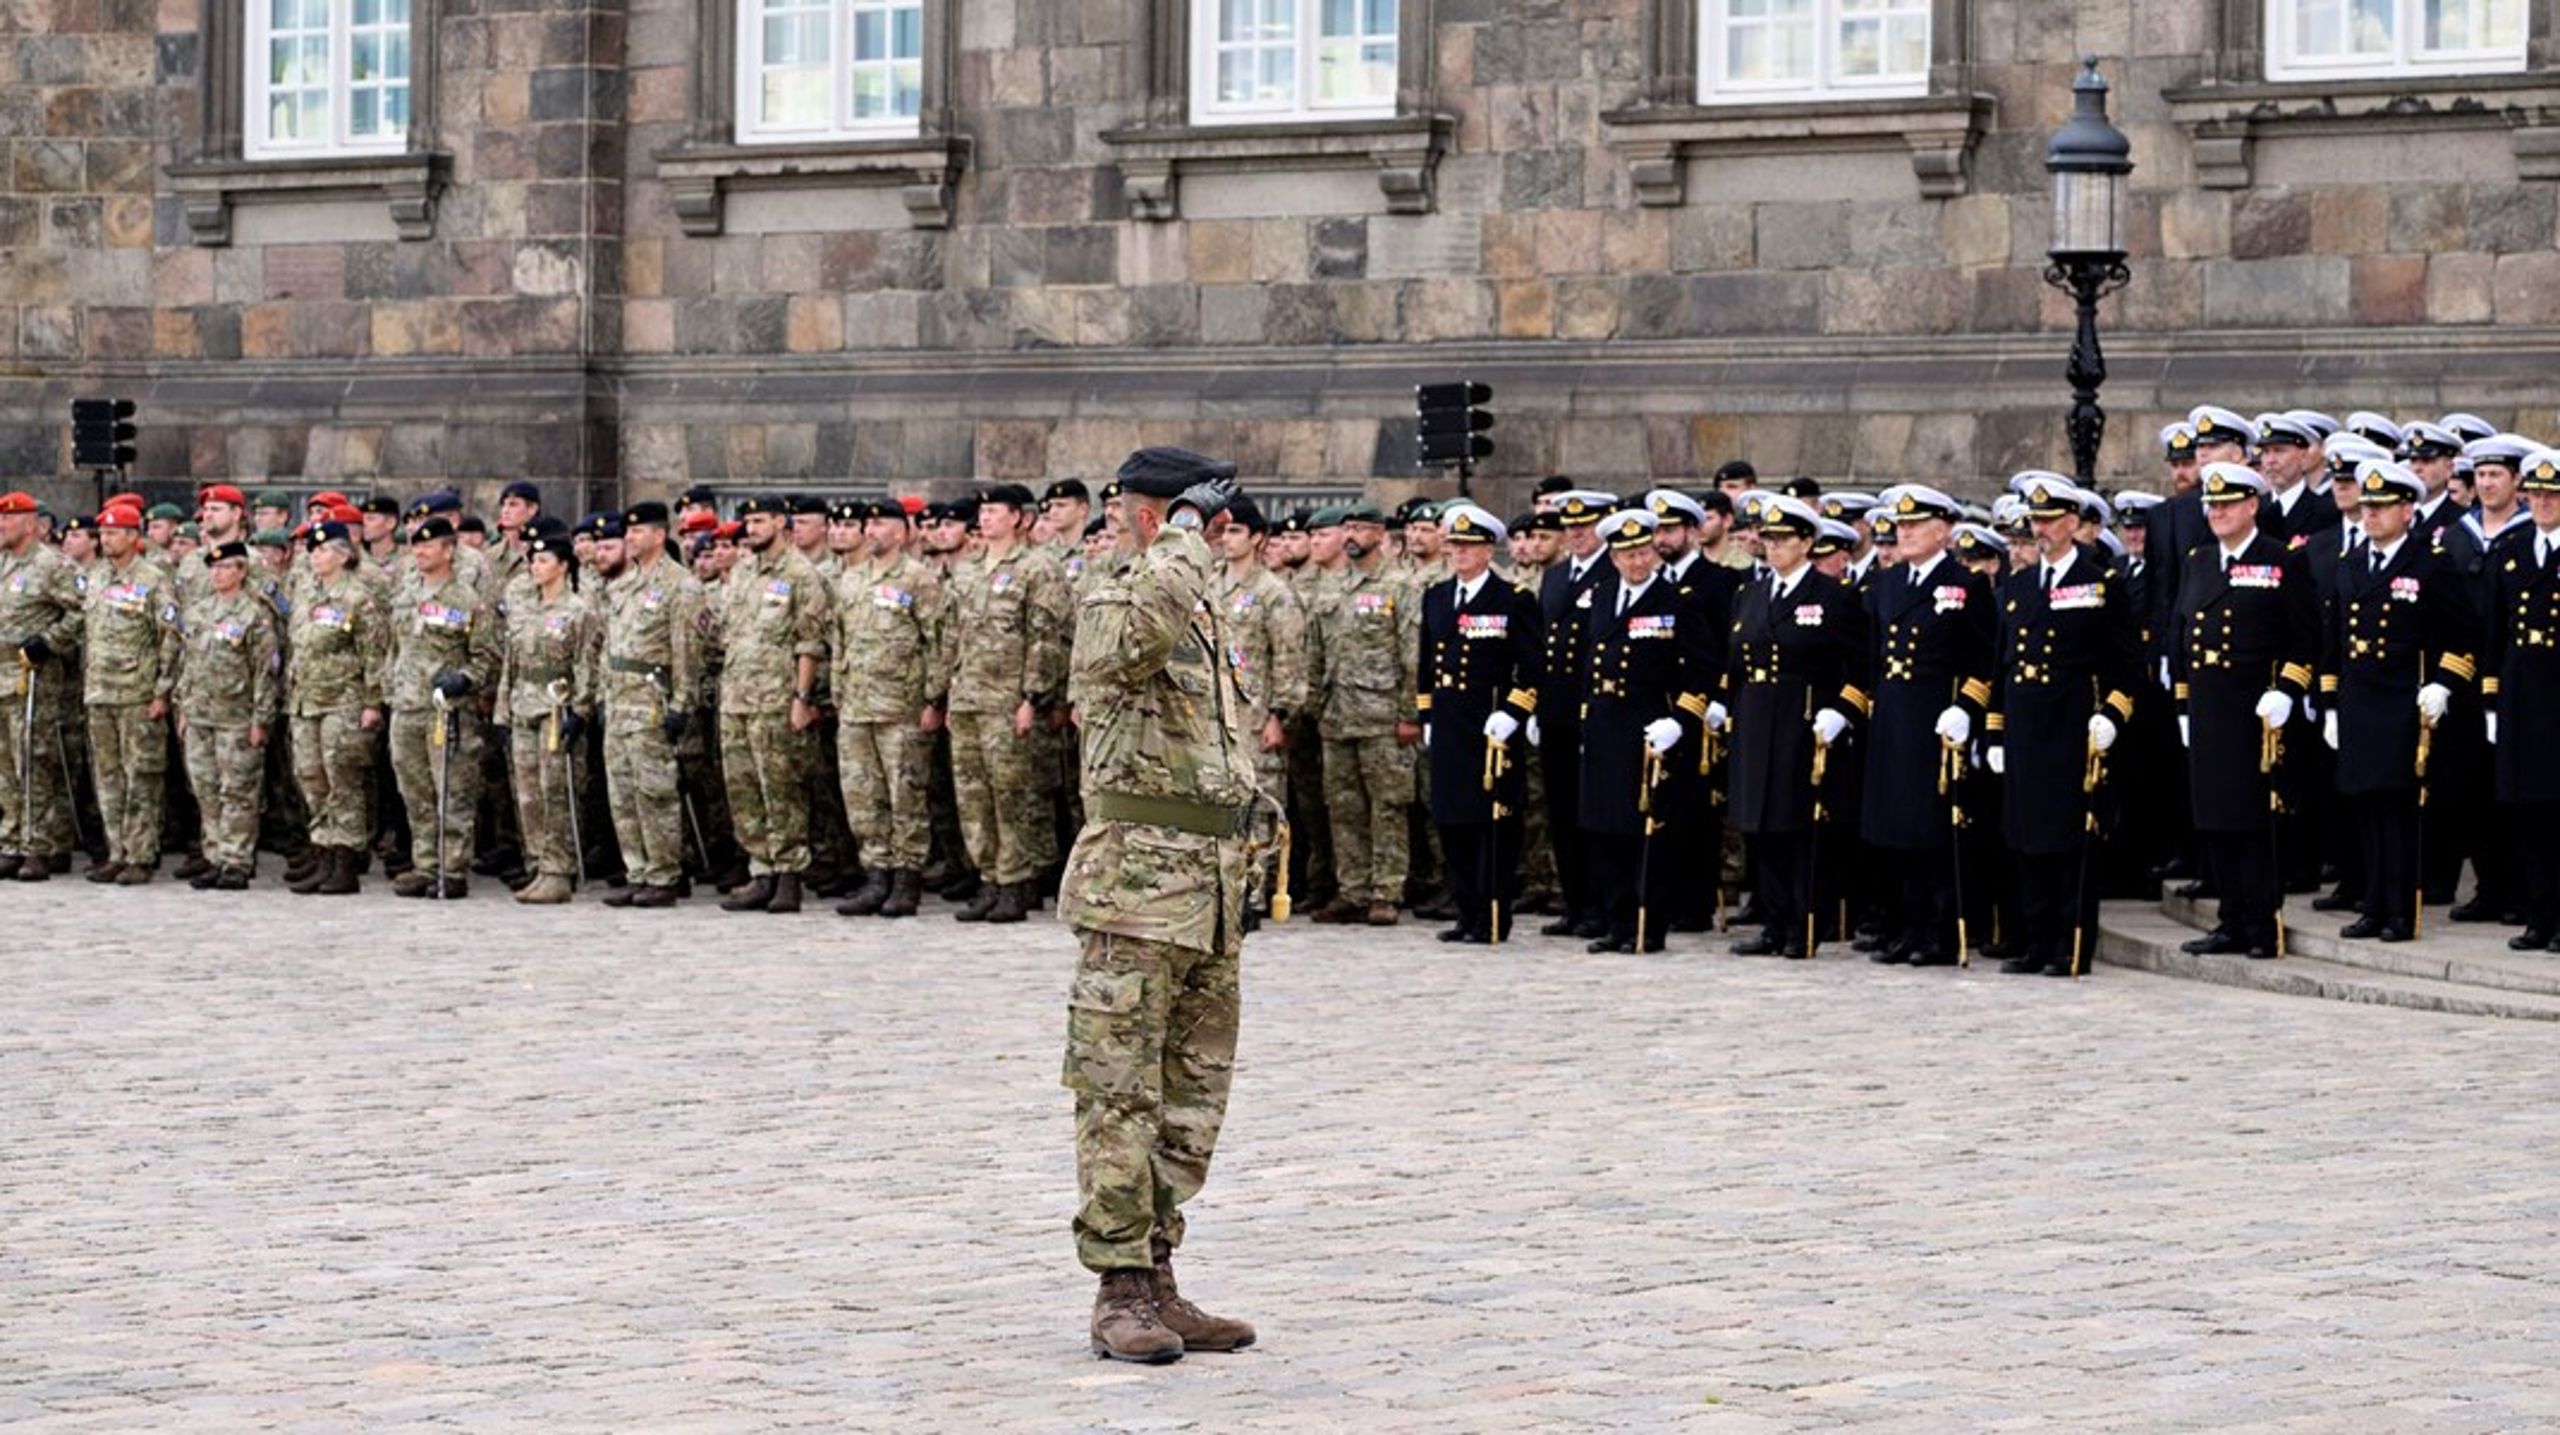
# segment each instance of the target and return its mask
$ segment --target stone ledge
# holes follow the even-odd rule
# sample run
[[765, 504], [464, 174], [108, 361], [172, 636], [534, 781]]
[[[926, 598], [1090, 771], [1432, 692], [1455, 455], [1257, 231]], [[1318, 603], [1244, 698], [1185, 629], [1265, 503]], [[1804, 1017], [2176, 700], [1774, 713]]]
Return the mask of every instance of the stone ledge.
[[2533, 1021], [2560, 1021], [2560, 999], [2529, 993], [2468, 986], [2422, 978], [2394, 976], [2324, 960], [2300, 957], [2269, 961], [2236, 956], [2199, 956], [2181, 951], [2179, 943], [2195, 934], [2195, 929], [2174, 921], [2148, 903], [2108, 903], [2101, 912], [2098, 959], [2102, 964], [2227, 987], [2458, 1016], [2481, 1016]]
[[2215, 189], [2247, 188], [2253, 181], [2254, 146], [2262, 139], [2320, 135], [2368, 135], [2454, 129], [2509, 129], [2520, 179], [2560, 179], [2560, 82], [2544, 72], [2431, 78], [2404, 77], [2328, 82], [2205, 83], [2164, 90], [2173, 121], [2190, 134], [2200, 186]]
[[435, 201], [450, 169], [449, 157], [437, 151], [377, 156], [355, 156], [276, 161], [204, 160], [168, 168], [169, 189], [181, 199], [184, 219], [194, 244], [220, 247], [230, 243], [232, 210], [239, 203], [355, 197], [380, 198], [387, 203], [395, 229], [404, 241], [432, 238]]
[[1183, 172], [1258, 169], [1355, 168], [1373, 165], [1390, 214], [1420, 214], [1432, 211], [1435, 168], [1452, 143], [1457, 121], [1444, 114], [1428, 114], [1376, 119], [1283, 124], [1199, 125], [1109, 130], [1100, 136], [1117, 154], [1132, 218], [1165, 222], [1179, 217], [1179, 177]]
[[1734, 106], [1646, 105], [1611, 111], [1601, 116], [1605, 145], [1628, 156], [1640, 204], [1652, 207], [1677, 206], [1685, 201], [1686, 160], [1721, 155], [1789, 154], [1810, 151], [1892, 151], [1908, 148], [1922, 198], [1951, 198], [1967, 192], [1971, 150], [1994, 121], [1996, 100], [1984, 93], [1905, 98]]
[[971, 151], [966, 136], [949, 134], [881, 140], [799, 145], [680, 144], [657, 152], [656, 174], [670, 185], [673, 207], [684, 234], [714, 237], [723, 231], [726, 192], [736, 188], [856, 186], [897, 186], [914, 227], [941, 230], [951, 225], [953, 186]]

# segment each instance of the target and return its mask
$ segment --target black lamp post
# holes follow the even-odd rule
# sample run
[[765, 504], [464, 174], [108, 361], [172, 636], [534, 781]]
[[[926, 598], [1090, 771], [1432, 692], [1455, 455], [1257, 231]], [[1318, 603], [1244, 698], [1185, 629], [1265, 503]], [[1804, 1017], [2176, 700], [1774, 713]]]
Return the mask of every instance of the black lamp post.
[[2086, 56], [2083, 73], [2074, 80], [2075, 112], [2050, 141], [2045, 163], [2054, 180], [2054, 209], [2045, 282], [2074, 295], [2077, 307], [2077, 331], [2066, 372], [2074, 397], [2066, 422], [2078, 483], [2092, 485], [2106, 420], [2097, 398], [2106, 373], [2097, 327], [2098, 301], [2130, 282], [2122, 236], [2121, 202], [2124, 178], [2133, 168], [2129, 141], [2106, 118], [2107, 85], [2098, 72], [2098, 58]]

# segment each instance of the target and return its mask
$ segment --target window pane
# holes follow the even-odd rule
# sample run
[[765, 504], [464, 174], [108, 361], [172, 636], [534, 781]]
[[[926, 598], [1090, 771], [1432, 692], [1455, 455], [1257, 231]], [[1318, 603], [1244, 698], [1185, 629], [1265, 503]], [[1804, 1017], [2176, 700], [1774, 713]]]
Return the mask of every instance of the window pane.
[[2396, 0], [2353, 0], [2353, 15], [2350, 32], [2352, 48], [2356, 54], [2390, 54], [2394, 51], [2393, 29]]
[[890, 116], [890, 85], [887, 71], [879, 67], [866, 67], [855, 70], [852, 77], [852, 109], [855, 120], [873, 120]]
[[916, 62], [901, 62], [895, 69], [896, 86], [895, 111], [898, 116], [911, 118], [921, 114], [921, 64]]
[[1292, 102], [1295, 94], [1296, 54], [1293, 48], [1271, 47], [1259, 51], [1258, 99], [1282, 103]]
[[1843, 21], [1839, 28], [1839, 65], [1843, 76], [1871, 76], [1880, 72], [1882, 56], [1882, 21], [1875, 19], [1853, 19]]
[[359, 27], [371, 26], [380, 23], [380, 0], [353, 0], [351, 19], [353, 25]]
[[409, 125], [409, 89], [405, 85], [387, 89], [384, 93], [384, 127], [387, 133], [395, 135], [404, 135]]
[[405, 30], [392, 33], [388, 38], [384, 62], [386, 76], [393, 80], [404, 81], [410, 77], [410, 38]]
[[376, 138], [378, 128], [379, 102], [378, 92], [371, 89], [354, 89], [349, 94], [350, 126], [350, 137], [360, 139]]
[[1388, 36], [1398, 33], [1400, 17], [1398, 0], [1368, 0], [1367, 31], [1372, 36]]
[[329, 41], [324, 37], [305, 39], [299, 42], [299, 83], [310, 85], [324, 85], [330, 82], [329, 61]]
[[1349, 37], [1357, 34], [1360, 7], [1359, 0], [1321, 0], [1319, 35], [1327, 37]]
[[816, 68], [798, 68], [787, 70], [768, 70], [763, 77], [761, 95], [763, 122], [769, 126], [794, 128], [826, 125], [828, 121], [829, 100], [826, 71]]
[[330, 29], [329, 0], [303, 0], [299, 28], [310, 30], [325, 31]]
[[295, 28], [299, 12], [298, 0], [270, 0], [269, 26], [272, 31], [281, 31]]
[[917, 59], [922, 55], [922, 9], [919, 5], [900, 7], [895, 16], [892, 54], [900, 60]]
[[1885, 64], [1888, 73], [1900, 75], [1918, 75], [1926, 72], [1929, 64], [1929, 22], [1926, 14], [1919, 16], [1897, 16], [1888, 22]]
[[349, 78], [357, 83], [380, 78], [380, 38], [373, 34], [358, 34], [351, 37], [350, 66]]
[[410, 0], [382, 0], [384, 22], [406, 26], [410, 21]]
[[886, 14], [878, 10], [860, 10], [854, 16], [853, 59], [857, 62], [886, 59], [888, 54]]

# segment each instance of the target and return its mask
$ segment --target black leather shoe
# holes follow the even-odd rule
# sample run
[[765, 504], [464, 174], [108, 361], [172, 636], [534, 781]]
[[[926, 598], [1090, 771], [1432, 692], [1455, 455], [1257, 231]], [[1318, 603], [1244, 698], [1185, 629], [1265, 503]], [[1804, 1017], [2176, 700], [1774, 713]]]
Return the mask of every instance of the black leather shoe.
[[2210, 883], [2200, 880], [2194, 880], [2182, 884], [2175, 889], [2175, 895], [2181, 898], [2192, 900], [2208, 898], [2215, 895]]
[[2484, 923], [2497, 921], [2500, 915], [2497, 904], [2476, 897], [2471, 900], [2455, 906], [2448, 912], [2449, 919], [2458, 923]]
[[2089, 975], [2090, 966], [2084, 963], [2076, 973], [2068, 960], [2046, 964], [2043, 974], [2050, 977], [2073, 978]]
[[2414, 940], [2414, 934], [2408, 927], [2394, 924], [2384, 926], [2378, 934], [2378, 940], [2387, 944], [2405, 943]]
[[1958, 959], [1952, 952], [1922, 948], [1912, 950], [1903, 960], [1913, 968], [1929, 967], [1950, 967], [1958, 964]]
[[1781, 941], [1775, 933], [1765, 930], [1756, 936], [1734, 943], [1730, 949], [1733, 955], [1749, 957], [1760, 957], [1782, 955], [1787, 949], [1786, 944]]
[[2216, 955], [2236, 953], [2247, 949], [2247, 943], [2237, 935], [2221, 929], [2217, 929], [2201, 937], [2181, 944], [2181, 950], [2189, 954], [2204, 955]]
[[1580, 919], [1571, 915], [1566, 915], [1541, 925], [1538, 929], [1540, 935], [1550, 937], [1570, 937], [1581, 935], [1578, 929], [1581, 925]]
[[1879, 954], [1890, 950], [1897, 945], [1889, 936], [1880, 933], [1859, 936], [1851, 945], [1854, 951], [1869, 954]]
[[2000, 965], [2000, 970], [2003, 974], [2022, 975], [2039, 975], [2045, 971], [2047, 964], [2039, 958], [2029, 957], [2019, 957], [2003, 961]]
[[1572, 935], [1588, 939], [1598, 939], [1609, 936], [1609, 924], [1605, 918], [1595, 917], [1588, 917], [1575, 925]]
[[1436, 933], [1436, 940], [1445, 943], [1462, 943], [1471, 940], [1470, 933], [1462, 926], [1453, 926]]
[[2545, 950], [2552, 947], [2555, 935], [2550, 931], [2529, 928], [2524, 932], [2508, 940], [2507, 945], [2510, 950], [2524, 952]]
[[1868, 950], [1870, 962], [1882, 965], [1897, 965], [1909, 960], [1906, 949], [1897, 943], [1890, 943], [1878, 948], [1864, 948], [1853, 945], [1854, 950]]
[[2310, 904], [2313, 910], [2324, 913], [2341, 912], [2355, 910], [2360, 904], [2361, 894], [2351, 894], [2341, 889], [2316, 899]]
[[1586, 952], [1593, 954], [1632, 953], [1635, 945], [1630, 941], [1620, 941], [1604, 937], [1589, 942], [1586, 946]]
[[2352, 940], [2367, 940], [2380, 936], [2386, 929], [2385, 924], [2377, 917], [2366, 916], [2340, 930], [2341, 939]]

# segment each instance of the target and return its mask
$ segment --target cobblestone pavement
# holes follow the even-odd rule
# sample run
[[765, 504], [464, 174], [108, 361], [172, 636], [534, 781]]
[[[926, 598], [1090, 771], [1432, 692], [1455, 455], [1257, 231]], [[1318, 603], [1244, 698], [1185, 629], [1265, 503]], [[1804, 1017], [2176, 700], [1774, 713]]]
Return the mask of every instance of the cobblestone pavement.
[[0, 1037], [9, 1126], [0, 1161], [0, 1425], [22, 1431], [410, 1427], [504, 1430], [1339, 1430], [2446, 1431], [2550, 1429], [2560, 1418], [2560, 1121], [2553, 1116], [2560, 1036], [2539, 1024], [2447, 1018], [2106, 973], [2086, 983], [1704, 955], [1601, 959], [1537, 940], [1494, 953], [1436, 945], [1424, 930], [1267, 932], [1248, 949], [1246, 1038], [1228, 1138], [1195, 1218], [1185, 1289], [1262, 1324], [1261, 1348], [1148, 1371], [1093, 1362], [1083, 1344], [1090, 1283], [1072, 1263], [1069, 1098], [1056, 1084], [1071, 941], [1047, 921], [1006, 932], [922, 922], [516, 909], [489, 891], [458, 907], [55, 886], [0, 889], [8, 977]]

